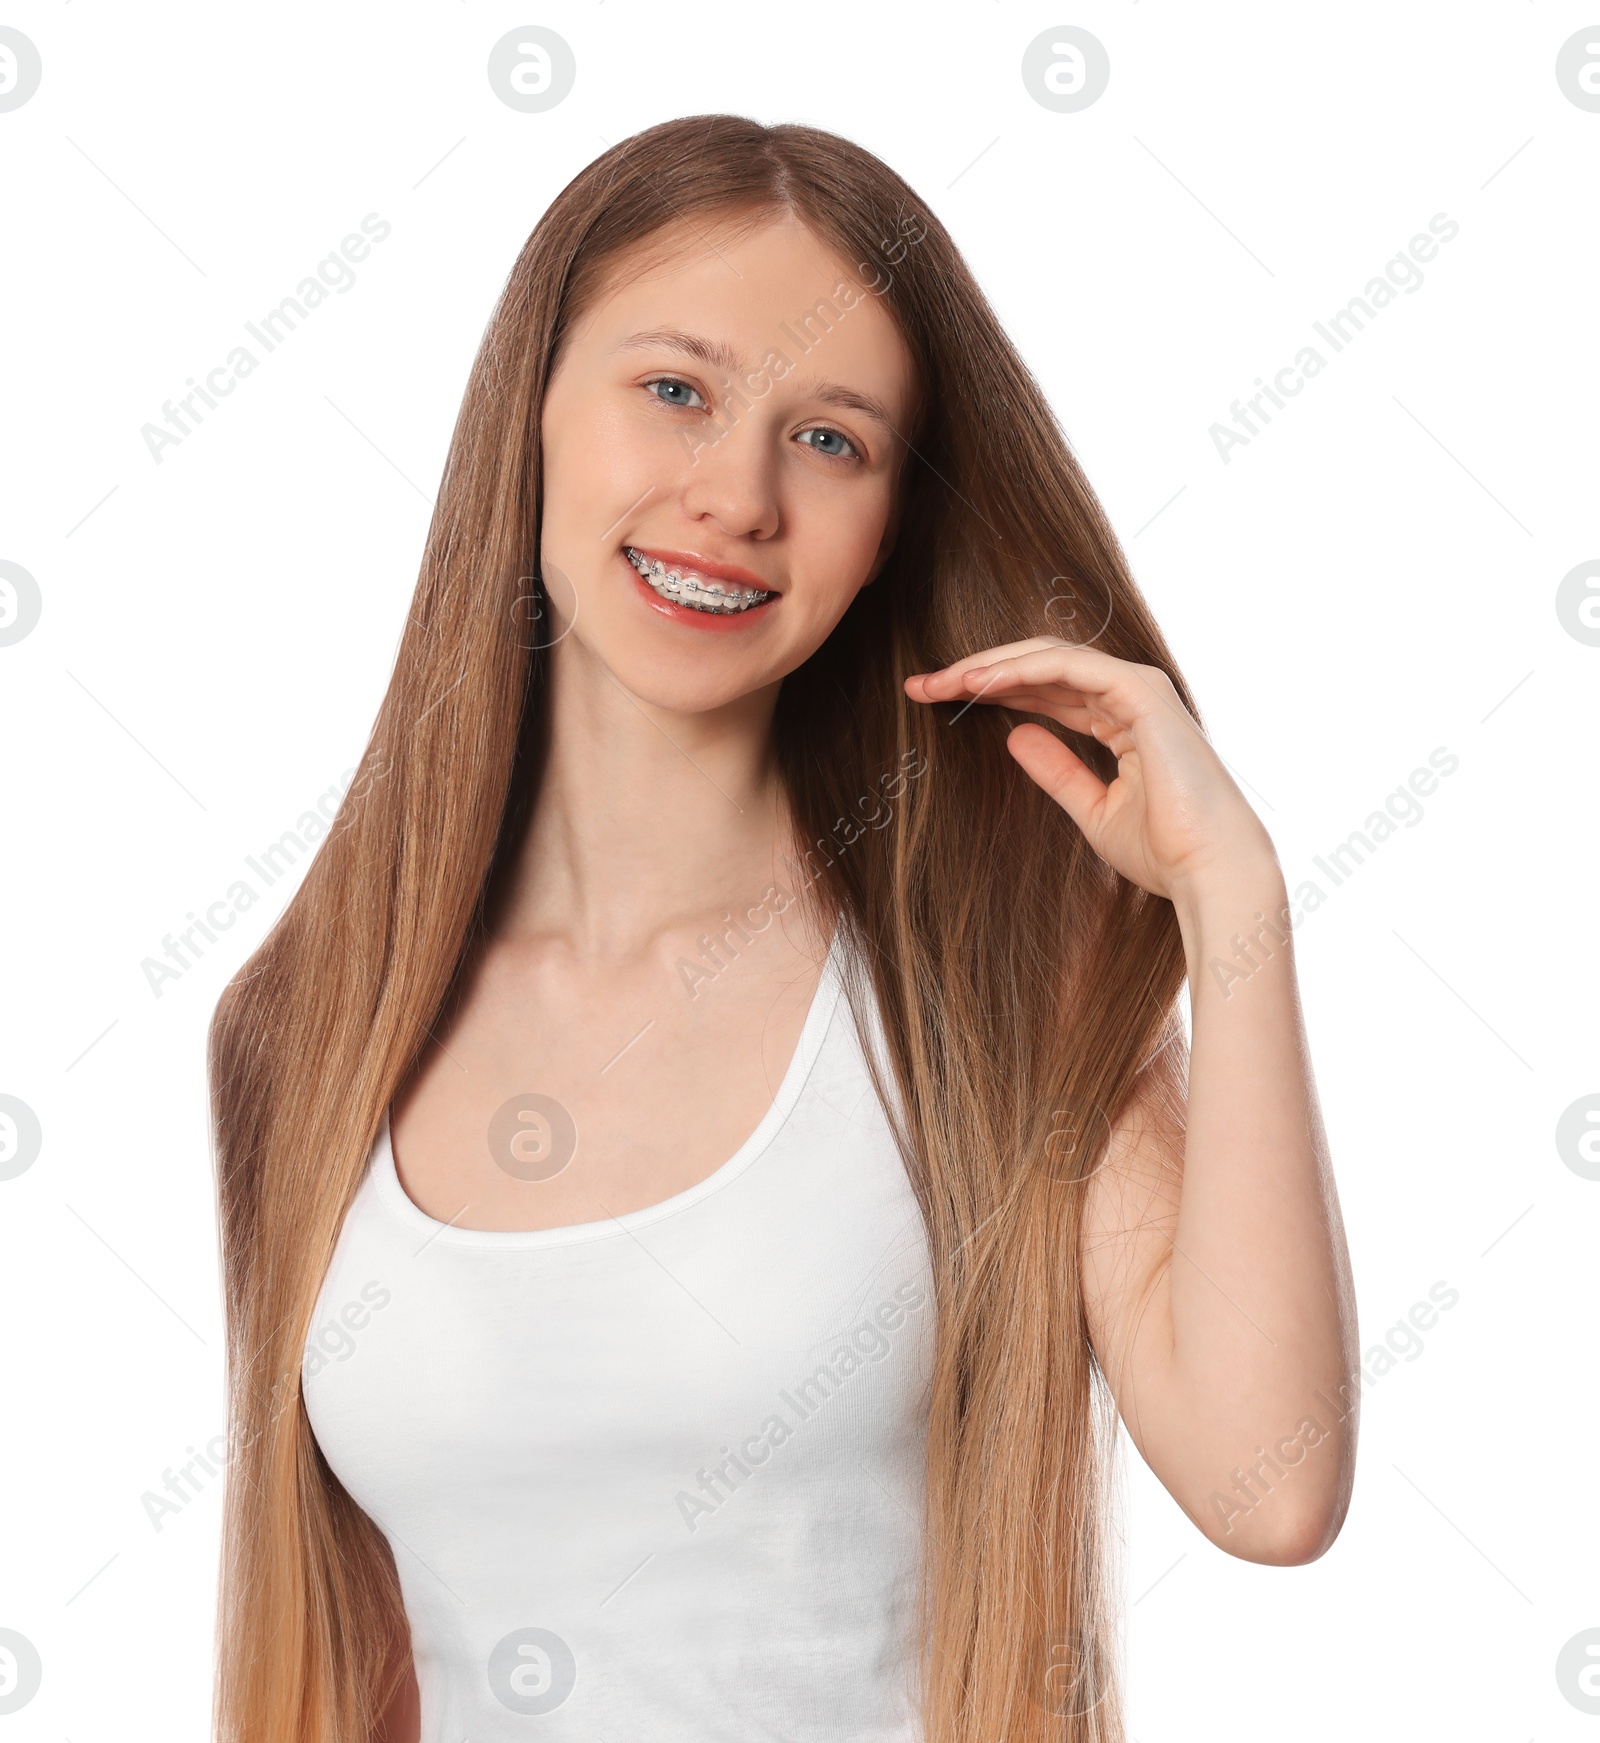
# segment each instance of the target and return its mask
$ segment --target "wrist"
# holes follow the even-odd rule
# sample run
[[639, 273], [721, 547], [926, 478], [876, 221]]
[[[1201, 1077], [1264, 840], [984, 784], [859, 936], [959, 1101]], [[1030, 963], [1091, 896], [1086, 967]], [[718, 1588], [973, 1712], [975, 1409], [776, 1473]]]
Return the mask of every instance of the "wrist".
[[1192, 871], [1174, 885], [1170, 896], [1186, 941], [1201, 934], [1229, 933], [1260, 925], [1263, 920], [1278, 926], [1286, 925], [1288, 900], [1286, 880], [1274, 850], [1269, 844]]

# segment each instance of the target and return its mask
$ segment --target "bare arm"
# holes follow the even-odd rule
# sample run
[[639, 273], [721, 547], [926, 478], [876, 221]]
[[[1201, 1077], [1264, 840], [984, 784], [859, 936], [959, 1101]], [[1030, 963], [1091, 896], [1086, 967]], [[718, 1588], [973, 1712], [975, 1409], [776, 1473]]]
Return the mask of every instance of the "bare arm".
[[[1249, 1561], [1299, 1564], [1323, 1553], [1341, 1528], [1353, 1480], [1356, 1422], [1354, 1393], [1340, 1388], [1356, 1368], [1356, 1317], [1348, 1257], [1299, 1006], [1283, 882], [1275, 861], [1261, 859], [1185, 894], [1176, 903], [1188, 961], [1193, 1037], [1185, 1087], [1182, 1035], [1153, 1063], [1138, 1105], [1116, 1133], [1108, 1159], [1092, 1183], [1085, 1230], [1084, 1291], [1092, 1341], [1131, 1437], [1162, 1483], [1214, 1544]], [[1233, 940], [1249, 941], [1241, 959]]]
[[1246, 1559], [1293, 1564], [1320, 1556], [1340, 1529], [1353, 1481], [1355, 1410], [1356, 1318], [1349, 1264], [1299, 1007], [1283, 878], [1269, 837], [1165, 673], [1048, 636], [992, 649], [906, 681], [912, 700], [988, 702], [1043, 715], [1106, 746], [1117, 758], [1117, 778], [1105, 784], [1061, 738], [1032, 723], [1013, 728], [1007, 747], [1026, 773], [1070, 814], [1096, 852], [1122, 876], [1173, 905], [1185, 948], [1191, 992], [1193, 1055], [1186, 1063], [1179, 1035], [1153, 1060], [1090, 1188], [1083, 1244], [1083, 1299], [1091, 1340], [1131, 1436], [1158, 1477], [1214, 1544]]

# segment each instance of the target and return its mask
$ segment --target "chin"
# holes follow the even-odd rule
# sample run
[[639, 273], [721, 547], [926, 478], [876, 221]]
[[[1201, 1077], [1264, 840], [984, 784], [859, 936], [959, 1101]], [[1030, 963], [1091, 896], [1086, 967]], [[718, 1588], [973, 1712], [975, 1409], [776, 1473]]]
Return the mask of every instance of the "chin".
[[[703, 715], [725, 709], [781, 681], [784, 669], [723, 637], [694, 635], [690, 646], [684, 632], [666, 636], [652, 628], [601, 621], [601, 612], [580, 610], [570, 629], [551, 648], [557, 658], [577, 656], [580, 664], [593, 663], [623, 687], [630, 696], [655, 709], [682, 715]], [[602, 677], [599, 681], [602, 692], [611, 686]]]
[[642, 647], [636, 642], [606, 662], [613, 675], [639, 700], [661, 710], [687, 715], [705, 715], [736, 706], [780, 684], [784, 671], [774, 669], [765, 661], [755, 661], [726, 654], [664, 652], [658, 648]]

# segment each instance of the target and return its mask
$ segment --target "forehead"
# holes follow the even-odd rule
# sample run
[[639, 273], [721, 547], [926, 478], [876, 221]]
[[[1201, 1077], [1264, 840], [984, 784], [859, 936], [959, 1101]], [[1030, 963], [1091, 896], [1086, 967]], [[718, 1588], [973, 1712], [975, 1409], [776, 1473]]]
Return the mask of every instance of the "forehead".
[[714, 347], [718, 366], [739, 361], [753, 369], [776, 350], [793, 366], [795, 384], [822, 378], [857, 389], [906, 415], [913, 391], [914, 365], [901, 333], [879, 297], [841, 255], [792, 216], [750, 221], [672, 222], [611, 262], [591, 305], [574, 325], [572, 340], [591, 356], [639, 357], [630, 344], [640, 334], [671, 331], [696, 335]]

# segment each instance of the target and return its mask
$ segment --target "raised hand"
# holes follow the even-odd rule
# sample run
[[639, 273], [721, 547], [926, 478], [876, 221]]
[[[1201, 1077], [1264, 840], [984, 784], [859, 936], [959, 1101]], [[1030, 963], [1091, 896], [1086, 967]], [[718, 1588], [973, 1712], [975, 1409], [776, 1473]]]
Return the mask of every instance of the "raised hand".
[[1107, 786], [1058, 738], [1034, 723], [1019, 724], [1008, 736], [1007, 748], [1030, 777], [1072, 816], [1098, 854], [1122, 875], [1152, 893], [1177, 901], [1205, 882], [1275, 857], [1271, 839], [1164, 672], [1051, 637], [1037, 637], [972, 654], [936, 672], [915, 674], [904, 683], [909, 698], [926, 703], [966, 700], [1044, 715], [1105, 745], [1118, 759], [1117, 777]]

